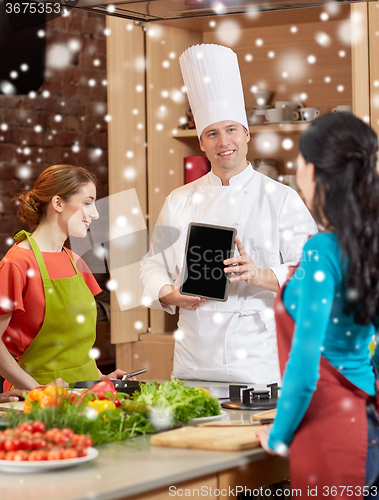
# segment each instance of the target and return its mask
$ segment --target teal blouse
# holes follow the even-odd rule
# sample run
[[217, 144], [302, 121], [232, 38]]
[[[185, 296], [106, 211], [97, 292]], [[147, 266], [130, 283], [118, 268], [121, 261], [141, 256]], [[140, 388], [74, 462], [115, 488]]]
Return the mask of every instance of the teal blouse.
[[[375, 332], [373, 323], [366, 326], [355, 324], [352, 314], [346, 316], [343, 312], [346, 303], [341, 262], [341, 252], [336, 235], [332, 233], [320, 233], [310, 238], [304, 247], [301, 262], [296, 272], [285, 288], [283, 294], [283, 302], [286, 309], [295, 322], [295, 327], [290, 355], [283, 376], [281, 396], [278, 403], [277, 415], [269, 436], [268, 447], [281, 453], [286, 450], [309, 405], [319, 377], [320, 358], [321, 354], [351, 382], [370, 395], [375, 395], [375, 377], [371, 363], [369, 345]], [[379, 367], [379, 349], [376, 349], [372, 359], [376, 367]]]

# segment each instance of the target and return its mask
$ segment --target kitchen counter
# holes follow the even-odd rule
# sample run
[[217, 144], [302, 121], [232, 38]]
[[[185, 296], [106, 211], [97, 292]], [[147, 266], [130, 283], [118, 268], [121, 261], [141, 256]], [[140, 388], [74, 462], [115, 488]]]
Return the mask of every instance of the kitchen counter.
[[[150, 446], [150, 436], [141, 437], [97, 446], [100, 452], [99, 458], [74, 468], [35, 474], [22, 474], [0, 473], [0, 500], [70, 500], [89, 499], [108, 500], [130, 498], [154, 500], [176, 497], [174, 488], [169, 495], [169, 486], [175, 486], [182, 489], [207, 487], [212, 489], [230, 486], [246, 486], [254, 488], [276, 482], [288, 476], [287, 461], [276, 457], [268, 457], [261, 448], [237, 452], [225, 452], [156, 447]], [[225, 420], [249, 420], [254, 412], [246, 411], [226, 410]], [[189, 385], [205, 387], [222, 387], [228, 384], [185, 381]], [[233, 495], [213, 496], [209, 494], [207, 498], [237, 498]]]

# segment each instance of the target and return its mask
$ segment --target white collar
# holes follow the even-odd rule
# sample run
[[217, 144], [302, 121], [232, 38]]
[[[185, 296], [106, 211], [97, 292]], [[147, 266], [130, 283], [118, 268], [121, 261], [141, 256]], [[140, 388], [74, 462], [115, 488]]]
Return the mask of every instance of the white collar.
[[[229, 179], [229, 185], [234, 187], [241, 186], [245, 185], [254, 175], [254, 169], [249, 161], [247, 167], [240, 173], [233, 176]], [[212, 169], [209, 174], [209, 181], [212, 186], [222, 186], [222, 182], [220, 178], [214, 174]], [[227, 185], [223, 187], [228, 187]]]

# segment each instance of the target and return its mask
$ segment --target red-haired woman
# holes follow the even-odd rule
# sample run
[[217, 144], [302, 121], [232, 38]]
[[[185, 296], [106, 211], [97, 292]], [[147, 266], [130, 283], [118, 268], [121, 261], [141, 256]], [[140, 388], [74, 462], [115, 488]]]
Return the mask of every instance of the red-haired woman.
[[[85, 237], [92, 220], [99, 217], [95, 204], [96, 196], [96, 177], [84, 168], [66, 165], [56, 165], [46, 169], [38, 178], [33, 189], [19, 196], [19, 214], [22, 222], [34, 229], [31, 235], [23, 230], [14, 237], [17, 241], [7, 253], [0, 263], [0, 364], [0, 375], [5, 378], [4, 391], [13, 386], [20, 389], [29, 389], [61, 379], [67, 383], [83, 380], [90, 380], [102, 378], [121, 378], [125, 373], [118, 369], [107, 377], [102, 375], [89, 353], [95, 341], [96, 327], [96, 306], [94, 298], [101, 290], [90, 271], [78, 257], [63, 246], [68, 236]], [[16, 361], [10, 352], [16, 356]]]

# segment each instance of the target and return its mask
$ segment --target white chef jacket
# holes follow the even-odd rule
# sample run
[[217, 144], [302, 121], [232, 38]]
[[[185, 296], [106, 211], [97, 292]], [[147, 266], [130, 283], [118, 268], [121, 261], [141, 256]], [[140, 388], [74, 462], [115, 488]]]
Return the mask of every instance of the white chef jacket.
[[[246, 169], [229, 180], [229, 186], [223, 186], [221, 180], [212, 171], [198, 180], [174, 190], [167, 198], [156, 225], [180, 229], [180, 238], [162, 254], [154, 255], [150, 252], [141, 262], [140, 278], [144, 293], [144, 302], [149, 303], [151, 308], [165, 310], [171, 314], [175, 314], [175, 306], [162, 305], [159, 299], [159, 291], [165, 285], [174, 283], [180, 268], [184, 268], [185, 246], [189, 222], [206, 223], [236, 228], [238, 237], [258, 268], [271, 268], [277, 277], [280, 287], [287, 280], [288, 266], [297, 264], [301, 257], [303, 246], [309, 236], [317, 232], [317, 227], [305, 205], [294, 190], [254, 171], [250, 163]], [[173, 376], [182, 379], [192, 379], [231, 382], [245, 382], [259, 384], [267, 384], [280, 381], [275, 322], [273, 311], [274, 293], [257, 286], [249, 286], [244, 282], [230, 283], [228, 300], [224, 302], [212, 301], [205, 302], [195, 310], [180, 309], [175, 345]]]

